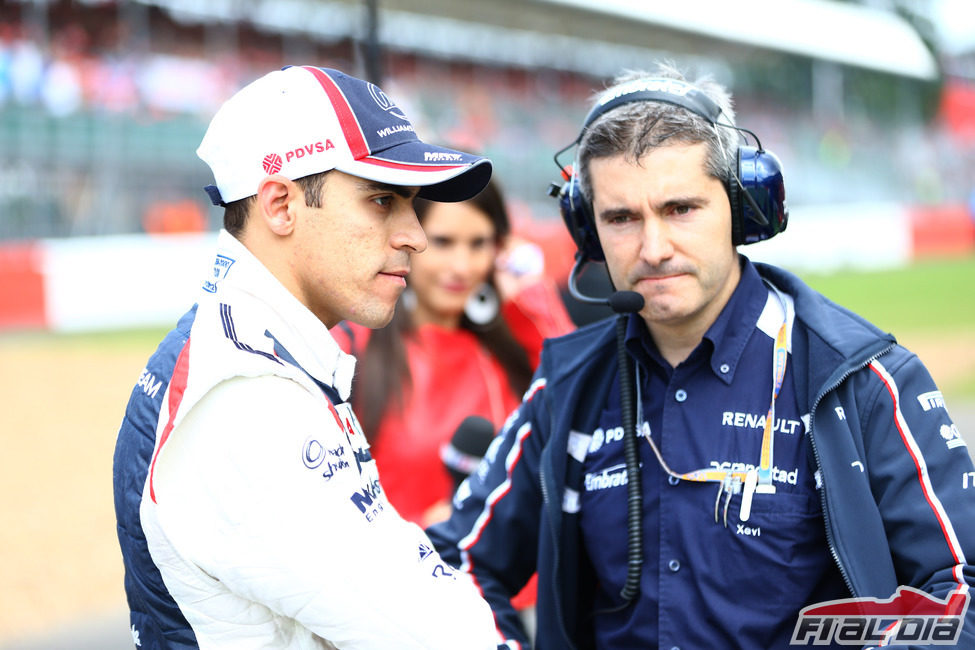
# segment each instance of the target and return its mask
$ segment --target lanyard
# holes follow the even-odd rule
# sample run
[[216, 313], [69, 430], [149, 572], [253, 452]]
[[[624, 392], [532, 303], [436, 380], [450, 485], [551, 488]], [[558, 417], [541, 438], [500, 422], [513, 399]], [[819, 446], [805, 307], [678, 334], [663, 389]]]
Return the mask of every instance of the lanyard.
[[774, 427], [775, 403], [783, 384], [787, 363], [790, 327], [793, 320], [793, 306], [774, 285], [768, 284], [779, 300], [783, 313], [783, 320], [776, 335], [772, 358], [773, 381], [771, 402], [765, 419], [759, 466], [746, 471], [734, 471], [705, 468], [683, 473], [675, 472], [667, 464], [649, 432], [643, 413], [639, 374], [639, 364], [636, 364], [637, 421], [642, 422], [645, 429], [643, 437], [647, 440], [661, 468], [672, 478], [695, 482], [714, 482], [719, 484], [718, 493], [715, 503], [714, 517], [717, 523], [721, 497], [724, 493], [724, 525], [727, 526], [727, 511], [731, 496], [744, 491], [741, 504], [740, 521], [747, 521], [750, 516], [752, 498], [755, 492], [774, 495], [776, 488], [772, 481], [772, 468], [774, 445]]
[[765, 421], [763, 435], [760, 462], [757, 472], [757, 491], [761, 493], [775, 493], [775, 487], [772, 482], [772, 460], [774, 441], [773, 431], [775, 416], [775, 403], [783, 383], [787, 363], [789, 326], [792, 306], [774, 285], [769, 285], [777, 296], [783, 308], [783, 320], [776, 337], [773, 355], [773, 384], [771, 400]]

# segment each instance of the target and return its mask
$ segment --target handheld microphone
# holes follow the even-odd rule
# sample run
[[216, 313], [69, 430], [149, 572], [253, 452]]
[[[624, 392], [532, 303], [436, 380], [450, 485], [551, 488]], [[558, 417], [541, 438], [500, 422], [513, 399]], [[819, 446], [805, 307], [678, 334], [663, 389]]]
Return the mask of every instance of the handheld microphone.
[[495, 435], [495, 426], [487, 419], [480, 416], [473, 415], [465, 418], [458, 426], [449, 442], [442, 446], [440, 453], [441, 459], [453, 481], [455, 491], [462, 481], [475, 471], [490, 445]]

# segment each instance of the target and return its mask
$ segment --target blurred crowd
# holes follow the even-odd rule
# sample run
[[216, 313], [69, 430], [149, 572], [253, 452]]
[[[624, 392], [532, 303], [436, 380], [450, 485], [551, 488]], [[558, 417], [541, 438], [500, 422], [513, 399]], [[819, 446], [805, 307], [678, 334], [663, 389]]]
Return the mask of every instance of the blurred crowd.
[[63, 117], [82, 111], [101, 111], [132, 114], [146, 112], [157, 115], [184, 113], [205, 115], [213, 112], [223, 98], [235, 91], [249, 71], [240, 58], [227, 56], [214, 61], [190, 50], [185, 54], [166, 52], [128, 51], [105, 51], [92, 43], [92, 37], [79, 25], [70, 25], [59, 30], [44, 44], [26, 34], [23, 24], [0, 24], [0, 106], [8, 104], [32, 107], [41, 106], [50, 116]]
[[[170, 203], [196, 202], [193, 223], [214, 226], [217, 221], [199, 187], [205, 174], [193, 154], [207, 121], [222, 99], [266, 71], [290, 62], [341, 68], [362, 76], [361, 47], [353, 39], [325, 44], [282, 37], [269, 38], [246, 27], [208, 26], [197, 28], [146, 21], [140, 33], [120, 17], [121, 6], [94, 22], [80, 13], [50, 23], [39, 38], [36, 24], [0, 13], [0, 213], [0, 239], [147, 231], [146, 223]], [[559, 177], [551, 155], [574, 139], [587, 97], [606, 82], [563, 72], [492, 67], [388, 52], [383, 83], [400, 99], [418, 129], [429, 139], [457, 143], [490, 156], [509, 193], [516, 216], [521, 210], [543, 220], [558, 215], [544, 188]], [[911, 114], [895, 125], [866, 111], [839, 110], [825, 116], [791, 98], [739, 91], [739, 113], [748, 116], [747, 125], [785, 163], [791, 204], [885, 201], [928, 204], [967, 203], [974, 194], [975, 148], [939, 118], [923, 121]]]

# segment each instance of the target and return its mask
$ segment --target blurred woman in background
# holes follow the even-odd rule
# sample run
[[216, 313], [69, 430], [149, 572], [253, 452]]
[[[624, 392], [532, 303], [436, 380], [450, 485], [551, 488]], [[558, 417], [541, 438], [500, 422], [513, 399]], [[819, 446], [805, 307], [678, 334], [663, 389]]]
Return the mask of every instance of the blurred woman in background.
[[545, 338], [564, 334], [574, 328], [553, 282], [543, 276], [543, 257], [538, 246], [513, 237], [504, 199], [495, 180], [469, 202], [437, 203], [417, 199], [416, 212], [429, 241], [427, 250], [413, 258], [406, 291], [389, 326], [376, 331], [345, 322], [332, 331], [341, 346], [359, 358], [352, 399], [380, 471], [384, 492], [402, 516], [425, 527], [447, 516], [454, 485], [440, 455], [463, 419], [474, 414], [488, 419], [496, 432], [527, 390]]

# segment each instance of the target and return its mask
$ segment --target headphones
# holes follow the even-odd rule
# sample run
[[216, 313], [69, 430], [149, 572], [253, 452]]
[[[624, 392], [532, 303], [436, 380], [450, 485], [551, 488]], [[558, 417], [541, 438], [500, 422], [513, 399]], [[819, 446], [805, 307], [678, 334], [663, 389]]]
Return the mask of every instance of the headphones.
[[749, 244], [768, 239], [785, 230], [788, 220], [783, 177], [779, 160], [773, 153], [764, 150], [755, 134], [743, 128], [717, 122], [722, 109], [704, 93], [688, 83], [676, 79], [652, 78], [635, 80], [621, 86], [600, 100], [587, 115], [578, 138], [554, 156], [565, 183], [560, 187], [553, 183], [549, 193], [559, 199], [561, 215], [577, 247], [577, 258], [604, 261], [605, 257], [598, 239], [591, 203], [583, 196], [577, 172], [559, 163], [558, 156], [581, 141], [589, 126], [604, 114], [621, 105], [641, 101], [663, 102], [681, 107], [705, 119], [715, 130], [719, 127], [729, 128], [752, 135], [758, 147], [743, 145], [738, 148], [731, 177], [724, 183], [731, 207], [733, 245]]

